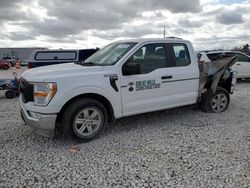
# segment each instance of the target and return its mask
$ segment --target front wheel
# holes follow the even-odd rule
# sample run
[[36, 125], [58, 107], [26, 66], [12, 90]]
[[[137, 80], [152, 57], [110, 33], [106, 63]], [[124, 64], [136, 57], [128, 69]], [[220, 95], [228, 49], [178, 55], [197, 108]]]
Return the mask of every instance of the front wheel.
[[107, 112], [103, 104], [96, 100], [90, 99], [91, 98], [87, 98], [85, 99], [80, 99], [72, 103], [66, 110], [63, 116], [62, 121], [62, 128], [63, 134], [67, 136], [68, 137], [73, 137], [71, 136], [84, 140], [90, 140], [99, 135], [102, 130], [103, 130], [107, 123]]
[[216, 90], [215, 95], [211, 90], [206, 93], [203, 98], [202, 105], [202, 109], [206, 112], [218, 113], [223, 112], [228, 108], [230, 101], [230, 96], [227, 90], [223, 89], [225, 88], [218, 87], [217, 92]]

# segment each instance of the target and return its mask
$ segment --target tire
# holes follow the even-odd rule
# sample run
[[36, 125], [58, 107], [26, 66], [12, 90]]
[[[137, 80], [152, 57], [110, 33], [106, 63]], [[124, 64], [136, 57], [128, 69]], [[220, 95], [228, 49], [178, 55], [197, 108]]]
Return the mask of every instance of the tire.
[[16, 92], [12, 90], [9, 90], [5, 92], [5, 95], [7, 99], [12, 99], [16, 96]]
[[10, 68], [8, 66], [4, 66], [4, 70], [8, 70]]
[[202, 110], [209, 113], [218, 113], [223, 112], [228, 108], [230, 101], [230, 96], [227, 90], [223, 88], [219, 87], [218, 87], [216, 92], [215, 93], [215, 94], [210, 90], [204, 95], [202, 103]]
[[88, 98], [84, 98], [86, 99], [80, 99], [74, 102], [67, 107], [63, 115], [62, 120], [61, 127], [63, 135], [67, 137], [68, 138], [75, 138], [80, 139], [84, 141], [87, 141], [97, 137], [106, 126], [107, 122], [107, 112], [103, 104], [96, 100]]

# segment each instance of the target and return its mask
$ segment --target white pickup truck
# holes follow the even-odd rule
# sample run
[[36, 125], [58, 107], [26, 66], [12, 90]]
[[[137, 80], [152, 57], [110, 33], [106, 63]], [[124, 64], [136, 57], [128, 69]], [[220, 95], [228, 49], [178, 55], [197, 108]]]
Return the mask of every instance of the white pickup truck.
[[202, 109], [207, 112], [221, 112], [227, 109], [230, 99], [229, 94], [233, 92], [236, 81], [236, 77], [229, 67], [234, 63], [234, 59], [230, 58], [213, 64], [205, 64], [199, 65], [191, 43], [188, 41], [176, 38], [166, 38], [162, 39], [138, 39], [114, 42], [96, 53], [83, 62], [57, 65], [53, 65], [25, 71], [22, 75], [20, 83], [21, 94], [20, 98], [21, 114], [24, 121], [39, 133], [46, 136], [52, 136], [57, 129], [65, 135], [87, 140], [92, 139], [100, 133], [108, 122], [118, 118], [143, 113], [193, 104], [201, 104]]

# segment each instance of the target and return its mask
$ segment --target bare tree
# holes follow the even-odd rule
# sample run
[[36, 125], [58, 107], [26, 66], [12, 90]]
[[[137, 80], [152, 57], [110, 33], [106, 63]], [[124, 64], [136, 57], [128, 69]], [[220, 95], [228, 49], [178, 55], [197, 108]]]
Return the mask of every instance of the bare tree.
[[243, 45], [242, 51], [249, 51], [249, 45], [247, 44], [245, 45]]

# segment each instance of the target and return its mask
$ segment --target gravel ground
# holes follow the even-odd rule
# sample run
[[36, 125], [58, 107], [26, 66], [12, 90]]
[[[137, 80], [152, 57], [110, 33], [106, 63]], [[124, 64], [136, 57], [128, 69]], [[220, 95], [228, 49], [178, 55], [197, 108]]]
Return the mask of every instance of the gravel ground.
[[7, 70], [0, 69], [0, 79], [13, 79], [13, 77], [12, 73], [15, 72], [19, 75], [17, 76], [20, 77], [22, 73], [26, 70], [27, 70], [27, 67], [21, 67], [21, 69], [17, 69], [14, 67], [12, 67]]
[[[0, 91], [0, 187], [214, 187], [239, 188], [250, 187], [250, 157], [249, 153], [250, 139], [250, 82], [242, 81], [237, 85], [235, 94], [231, 97], [231, 104], [226, 112], [219, 114], [212, 114], [204, 113], [198, 110], [194, 111], [191, 107], [185, 107], [140, 115], [122, 119], [113, 124], [108, 126], [106, 131], [98, 138], [90, 142], [84, 143], [78, 143], [60, 138], [49, 139], [35, 134], [28, 126], [24, 126], [19, 114], [18, 99], [9, 100], [4, 98], [4, 93]], [[73, 153], [69, 149], [72, 145], [76, 147]]]

